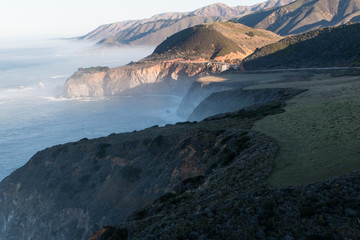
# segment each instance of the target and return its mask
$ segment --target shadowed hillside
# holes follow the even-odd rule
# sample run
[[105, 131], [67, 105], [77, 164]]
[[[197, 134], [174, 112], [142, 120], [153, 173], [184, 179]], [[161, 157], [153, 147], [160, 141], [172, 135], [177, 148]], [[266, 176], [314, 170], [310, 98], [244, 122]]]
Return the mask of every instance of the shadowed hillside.
[[240, 60], [254, 51], [257, 47], [282, 39], [277, 35], [268, 31], [267, 31], [250, 28], [241, 24], [229, 22], [222, 23], [206, 24], [186, 29], [168, 38], [156, 48], [153, 54], [146, 58], [146, 60], [175, 59], [181, 59], [205, 61], [212, 60], [218, 60], [222, 61], [227, 60]]
[[270, 44], [261, 48], [243, 60], [244, 69], [248, 70], [259, 69], [282, 68], [320, 67], [347, 66], [360, 66], [360, 23], [355, 23], [336, 27], [332, 27], [315, 30], [302, 34], [287, 37], [275, 43]]
[[281, 35], [285, 35], [301, 33], [322, 27], [335, 26], [350, 22], [356, 22], [360, 20], [360, 0], [299, 0], [287, 5], [272, 9], [257, 12], [238, 19], [239, 22], [248, 26], [262, 29], [266, 29]]
[[199, 58], [212, 59], [220, 56], [224, 56], [231, 53], [241, 53], [245, 54], [245, 51], [240, 48], [236, 43], [229, 39], [225, 37], [220, 33], [209, 27], [205, 25], [202, 25], [195, 27], [184, 30], [170, 37], [155, 49], [154, 54], [165, 55], [182, 55], [187, 58], [188, 58], [194, 55]]

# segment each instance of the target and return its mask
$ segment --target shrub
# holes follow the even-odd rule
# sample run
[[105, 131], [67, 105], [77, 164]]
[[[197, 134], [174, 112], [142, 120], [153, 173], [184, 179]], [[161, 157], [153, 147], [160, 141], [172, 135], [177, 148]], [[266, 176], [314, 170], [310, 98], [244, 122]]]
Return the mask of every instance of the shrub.
[[82, 176], [79, 180], [82, 184], [87, 183], [90, 179], [91, 176], [89, 174], [85, 174], [87, 175]]
[[106, 155], [106, 149], [111, 146], [111, 145], [112, 144], [102, 143], [98, 145], [98, 151], [96, 155], [99, 158], [104, 158]]
[[126, 166], [119, 170], [119, 172], [120, 176], [132, 182], [139, 179], [141, 174], [142, 170], [138, 168], [130, 166]]

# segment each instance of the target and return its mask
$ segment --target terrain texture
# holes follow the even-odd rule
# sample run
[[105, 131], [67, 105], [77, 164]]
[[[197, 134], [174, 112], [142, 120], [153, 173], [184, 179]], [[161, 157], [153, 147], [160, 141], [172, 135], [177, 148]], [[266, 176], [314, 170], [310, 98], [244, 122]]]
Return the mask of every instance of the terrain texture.
[[293, 1], [294, 0], [271, 0], [251, 6], [244, 6], [230, 7], [224, 4], [219, 3], [210, 5], [190, 12], [180, 13], [165, 13], [156, 15], [148, 19], [124, 21], [103, 25], [89, 33], [79, 38], [80, 39], [93, 40], [98, 41], [100, 45], [105, 46], [143, 45], [151, 45], [155, 46], [159, 44], [167, 38], [176, 33], [187, 28], [202, 24], [223, 21], [264, 9], [285, 5]]
[[155, 93], [185, 95], [188, 89], [194, 80], [199, 77], [222, 72], [228, 69], [235, 63], [239, 63], [242, 59], [250, 54], [258, 48], [281, 39], [281, 37], [275, 34], [265, 30], [259, 30], [247, 27], [241, 24], [229, 22], [222, 23], [206, 24], [187, 29], [176, 34], [167, 39], [155, 49], [154, 53], [138, 62], [129, 64], [125, 66], [110, 69], [105, 67], [99, 67], [84, 69], [80, 69], [66, 81], [63, 96], [68, 98], [85, 97], [96, 97], [111, 96], [123, 94], [134, 94]]
[[295, 34], [302, 33], [322, 27], [337, 26], [350, 22], [358, 22], [360, 19], [360, 0], [298, 0], [290, 4], [279, 7], [256, 12], [245, 16], [237, 20], [241, 23], [251, 27], [265, 29], [283, 35]]
[[[308, 90], [287, 101], [284, 112], [277, 110], [276, 104], [263, 107], [254, 107], [230, 114], [222, 114], [205, 119], [202, 123], [241, 117], [244, 121], [250, 117], [270, 110], [274, 112], [256, 121], [252, 128], [274, 138], [256, 135], [256, 143], [250, 141], [245, 144], [248, 148], [239, 155], [229, 152], [227, 164], [219, 163], [222, 167], [198, 177], [187, 179], [171, 191], [130, 215], [126, 222], [110, 226], [106, 226], [92, 236], [90, 240], [129, 239], [303, 239], [357, 239], [360, 233], [360, 202], [359, 198], [360, 184], [360, 166], [358, 160], [360, 156], [358, 149], [360, 130], [355, 119], [359, 112], [359, 103], [357, 95], [360, 81], [359, 75], [354, 76], [350, 70], [331, 70], [271, 72], [265, 73], [222, 74], [220, 82], [218, 77], [206, 77], [210, 87], [212, 78], [217, 85], [233, 86], [233, 82], [253, 80], [255, 84], [245, 89], [263, 89], [289, 87]], [[222, 101], [214, 101], [209, 97], [203, 103], [203, 110], [223, 105]], [[244, 146], [244, 138], [239, 142], [224, 138], [228, 148]], [[257, 149], [254, 153], [249, 149]]]
[[247, 70], [261, 69], [288, 68], [340, 67], [356, 67], [360, 66], [360, 23], [353, 23], [344, 25], [337, 27], [331, 27], [314, 30], [309, 32], [284, 38], [277, 42], [270, 44], [259, 49], [249, 56], [243, 61], [243, 67]]
[[[0, 219], [1, 239], [85, 239], [103, 226], [124, 221], [132, 212], [164, 194], [178, 188], [182, 181], [193, 181], [185, 179], [202, 176], [211, 176], [216, 173], [222, 174], [225, 169], [231, 169], [232, 164], [253, 164], [252, 161], [246, 163], [249, 156], [265, 160], [274, 158], [278, 148], [273, 140], [249, 130], [254, 122], [266, 115], [282, 112], [280, 108], [284, 103], [279, 101], [263, 107], [246, 110], [227, 116], [207, 120], [197, 124], [189, 123], [181, 123], [160, 128], [156, 126], [139, 132], [116, 134], [93, 140], [84, 139], [78, 142], [55, 146], [39, 152], [23, 167], [17, 170], [0, 183]], [[290, 98], [292, 94], [288, 94], [283, 98]]]
[[[138, 62], [115, 68], [100, 67], [80, 69], [67, 81], [64, 94], [68, 97], [97, 96], [110, 96], [127, 93], [136, 93], [168, 91], [185, 95], [178, 112], [192, 121], [160, 127], [156, 126], [131, 133], [112, 134], [106, 137], [91, 140], [87, 139], [48, 148], [35, 154], [26, 165], [14, 172], [0, 183], [0, 240], [30, 239], [79, 239], [102, 240], [129, 239], [303, 239], [358, 239], [360, 235], [360, 130], [359, 126], [360, 98], [360, 72], [357, 67], [359, 57], [357, 36], [359, 24], [351, 24], [334, 28], [327, 28], [285, 38], [274, 44], [263, 47], [266, 43], [260, 40], [264, 30], [249, 29], [240, 24], [227, 22], [202, 25], [181, 32], [167, 39], [148, 57]], [[267, 69], [260, 71], [239, 71], [230, 69], [252, 49], [260, 48], [242, 62], [245, 69]], [[334, 66], [354, 66], [350, 68], [334, 68]], [[322, 67], [327, 68], [300, 68], [301, 66]], [[247, 41], [246, 47], [241, 45], [243, 41]]]

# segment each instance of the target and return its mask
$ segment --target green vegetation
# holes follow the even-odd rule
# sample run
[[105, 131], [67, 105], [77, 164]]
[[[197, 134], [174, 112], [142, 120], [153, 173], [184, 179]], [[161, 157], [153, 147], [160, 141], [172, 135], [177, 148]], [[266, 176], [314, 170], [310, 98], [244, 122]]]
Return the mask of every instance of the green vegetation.
[[98, 152], [96, 153], [96, 157], [100, 158], [104, 158], [106, 155], [106, 149], [110, 147], [111, 145], [112, 144], [102, 143], [98, 145]]
[[252, 31], [248, 31], [250, 32], [246, 33], [248, 36], [253, 37], [255, 36], [255, 33]]
[[[331, 75], [314, 74], [313, 81], [301, 82], [304, 87], [308, 86], [310, 89], [289, 102], [284, 113], [267, 117], [256, 123], [254, 129], [264, 133], [275, 138], [280, 145], [280, 151], [274, 163], [274, 170], [269, 180], [271, 184], [284, 186], [285, 185], [297, 185], [315, 182], [348, 173], [354, 170], [360, 169], [360, 153], [359, 149], [360, 143], [360, 131], [358, 119], [360, 119], [360, 98], [358, 94], [360, 87], [360, 76], [355, 76], [331, 77]], [[295, 82], [288, 82], [287, 86], [300, 84]], [[315, 82], [317, 86], [312, 86]]]
[[87, 174], [83, 176], [78, 180], [83, 184], [84, 184], [88, 182], [90, 180], [91, 176], [92, 175]]
[[131, 166], [126, 166], [122, 168], [121, 168], [119, 172], [120, 176], [126, 179], [131, 182], [138, 180], [140, 177], [141, 172], [142, 174], [142, 170], [138, 168]]
[[199, 58], [202, 57], [208, 59], [213, 59], [220, 56], [224, 56], [232, 52], [240, 52], [245, 53], [236, 43], [222, 35], [221, 33], [213, 29], [211, 25], [200, 25], [195, 27], [189, 28], [175, 34], [168, 38], [155, 49], [154, 54], [163, 55], [169, 55], [169, 54], [177, 56], [180, 55], [184, 57], [190, 57], [195, 56]]
[[98, 72], [106, 72], [110, 70], [110, 68], [106, 66], [102, 67], [104, 66], [96, 66], [98, 67], [82, 68], [78, 68], [79, 73], [80, 71], [83, 72], [90, 74], [92, 74]]
[[59, 146], [51, 155], [52, 158], [55, 159], [57, 158], [59, 154], [63, 152], [66, 153], [68, 151], [67, 146]]
[[331, 27], [315, 30], [305, 33], [284, 38], [278, 42], [267, 45], [261, 48], [248, 57], [244, 59], [244, 66], [246, 70], [260, 69], [283, 68], [321, 67], [344, 66], [358, 66], [360, 51], [360, 23], [354, 23], [335, 27]]

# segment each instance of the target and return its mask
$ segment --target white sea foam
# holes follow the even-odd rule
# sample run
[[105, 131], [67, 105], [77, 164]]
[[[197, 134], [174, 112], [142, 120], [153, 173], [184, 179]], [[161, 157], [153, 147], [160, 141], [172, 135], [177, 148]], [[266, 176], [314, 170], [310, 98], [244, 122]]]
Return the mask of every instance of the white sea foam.
[[50, 77], [52, 78], [50, 79], [66, 78], [70, 76], [67, 75], [55, 75]]

